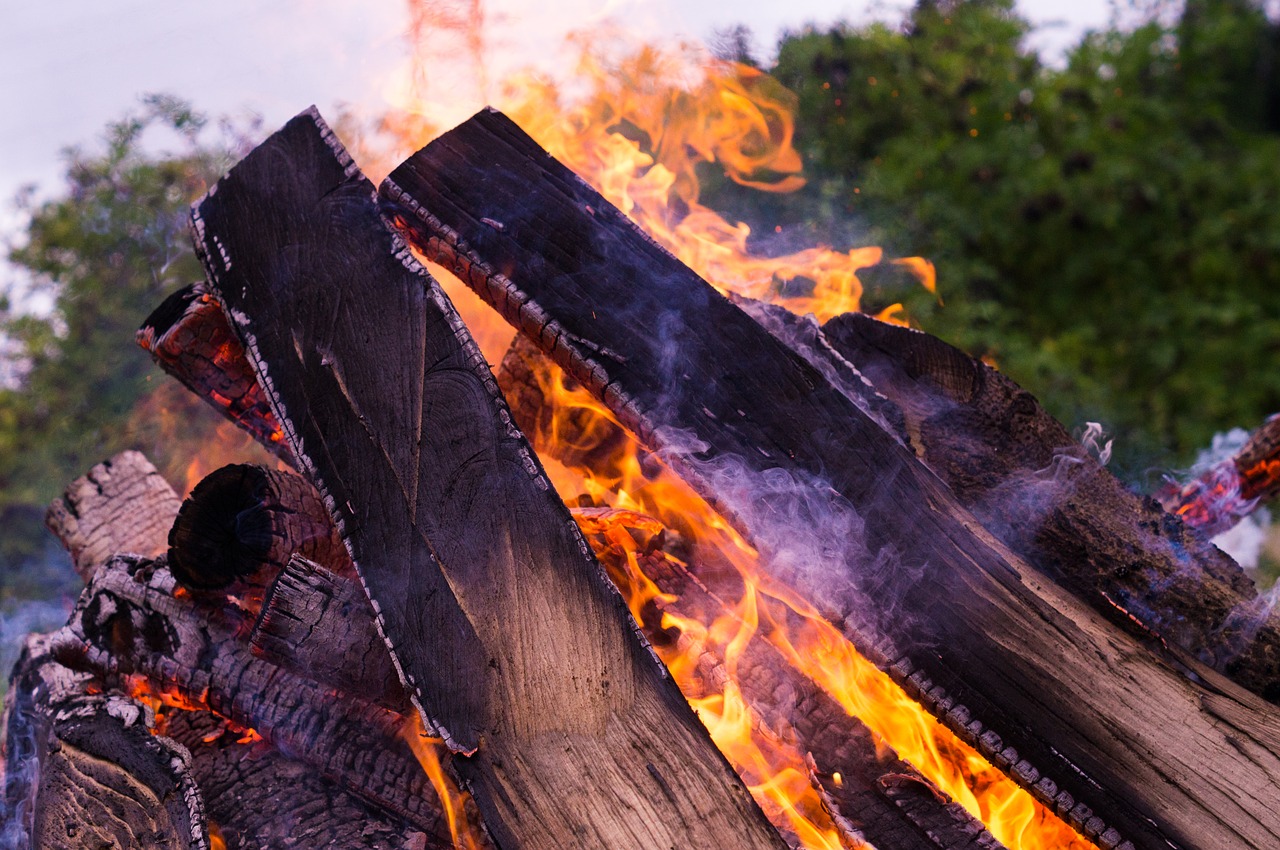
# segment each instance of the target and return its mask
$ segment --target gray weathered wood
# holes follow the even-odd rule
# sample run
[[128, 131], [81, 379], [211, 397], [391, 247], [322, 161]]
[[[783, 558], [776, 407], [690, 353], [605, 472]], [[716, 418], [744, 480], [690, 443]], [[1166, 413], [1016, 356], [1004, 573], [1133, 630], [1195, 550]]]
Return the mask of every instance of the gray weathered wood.
[[324, 495], [349, 547], [407, 687], [422, 708], [425, 722], [466, 758], [453, 760], [500, 847], [703, 847], [780, 847], [778, 838], [649, 650], [506, 411], [483, 359], [446, 297], [379, 217], [373, 190], [314, 110], [295, 118], [233, 169], [198, 206], [194, 221], [197, 248], [298, 461]]

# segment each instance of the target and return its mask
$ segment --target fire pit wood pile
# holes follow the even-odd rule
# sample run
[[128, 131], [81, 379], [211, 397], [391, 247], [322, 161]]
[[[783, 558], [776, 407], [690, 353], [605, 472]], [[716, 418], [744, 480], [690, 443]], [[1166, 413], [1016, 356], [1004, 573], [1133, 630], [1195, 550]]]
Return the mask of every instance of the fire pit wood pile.
[[[1084, 803], [1137, 843], [1192, 846], [1213, 834], [1219, 846], [1264, 846], [1280, 837], [1280, 817], [1272, 804], [1280, 767], [1280, 743], [1271, 706], [1189, 657], [1172, 657], [1123, 632], [997, 542], [918, 459], [877, 421], [661, 248], [501, 114], [487, 110], [433, 142], [393, 172], [382, 187], [386, 209], [422, 252], [453, 271], [610, 408], [624, 425], [738, 519], [759, 542], [767, 535], [757, 492], [733, 493], [734, 480], [784, 469], [799, 488], [778, 492], [767, 508], [787, 517], [855, 511], [865, 525], [865, 541], [829, 540], [844, 562], [838, 572], [799, 569], [785, 579], [861, 636], [857, 642], [921, 688], [945, 718], [961, 703], [969, 709], [950, 722], [988, 740], [994, 756], [1010, 746], [1037, 771], [1028, 784], [1051, 775], [1060, 807]], [[1182, 669], [1213, 685], [1209, 692], [1188, 680]], [[1240, 760], [1241, 739], [1252, 755]]]
[[[301, 473], [234, 464], [207, 477], [182, 506], [140, 455], [117, 458], [74, 483], [49, 513], [87, 585], [66, 628], [29, 641], [6, 705], [6, 796], [35, 847], [307, 845], [376, 848], [800, 846], [802, 838], [767, 797], [760, 809], [685, 700], [740, 697], [757, 732], [803, 755], [805, 784], [841, 847], [999, 850], [994, 838], [772, 642], [702, 647], [678, 688], [655, 656], [691, 636], [669, 626], [747, 599], [746, 577], [682, 546], [655, 518], [595, 505], [566, 508], [527, 440], [554, 411], [534, 380], [551, 358], [617, 416], [605, 445], [636, 440], [712, 502], [758, 549], [770, 581], [794, 590], [959, 736], [1101, 848], [1256, 847], [1280, 844], [1280, 729], [1276, 709], [1279, 633], [1235, 565], [1153, 504], [1133, 497], [1011, 381], [930, 337], [848, 315], [819, 326], [758, 304], [724, 299], [498, 113], [485, 111], [414, 155], [375, 192], [313, 109], [249, 154], [197, 207], [193, 230], [210, 279], [173, 294], [149, 317], [138, 338], [164, 368]], [[457, 274], [521, 331], [495, 380], [449, 301], [401, 239]], [[592, 463], [569, 441], [536, 446], [549, 463]], [[652, 597], [630, 609], [616, 587], [647, 583]], [[100, 787], [127, 814], [117, 822], [96, 807]]]

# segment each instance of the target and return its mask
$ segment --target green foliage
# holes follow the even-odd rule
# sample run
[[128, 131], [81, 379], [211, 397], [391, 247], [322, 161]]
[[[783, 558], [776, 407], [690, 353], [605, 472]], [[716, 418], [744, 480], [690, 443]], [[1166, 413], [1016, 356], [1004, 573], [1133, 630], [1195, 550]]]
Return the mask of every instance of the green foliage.
[[880, 24], [790, 35], [781, 46], [775, 74], [799, 95], [798, 138], [814, 181], [786, 213], [794, 219], [851, 217], [864, 225], [859, 242], [878, 241], [892, 254], [922, 254], [936, 261], [945, 308], [920, 293], [907, 304], [918, 324], [976, 354], [989, 355], [1069, 425], [1096, 418], [1116, 431], [1123, 461], [1134, 469], [1172, 448], [1185, 460], [1216, 431], [1234, 425], [1254, 426], [1280, 406], [1280, 370], [1272, 368], [1280, 341], [1280, 142], [1274, 133], [1277, 72], [1270, 65], [1278, 29], [1245, 0], [1203, 0], [1192, 4], [1174, 29], [1151, 23], [1132, 31], [1092, 33], [1070, 52], [1065, 69], [1045, 68], [1023, 42], [1029, 27], [1006, 0], [918, 3], [899, 30]]
[[[0, 391], [0, 521], [5, 529], [0, 558], [7, 565], [40, 552], [47, 535], [39, 525], [44, 507], [66, 484], [96, 463], [126, 448], [140, 448], [161, 462], [167, 459], [166, 446], [159, 444], [158, 423], [130, 415], [152, 388], [168, 381], [133, 342], [134, 333], [148, 311], [172, 291], [203, 276], [187, 235], [188, 206], [230, 165], [232, 138], [226, 131], [215, 144], [203, 141], [204, 119], [173, 98], [151, 96], [140, 113], [108, 126], [102, 152], [68, 151], [66, 188], [56, 199], [34, 204], [29, 193], [18, 200], [29, 222], [22, 243], [9, 246], [10, 280], [5, 282], [0, 327], [6, 342], [4, 361], [10, 384]], [[215, 416], [173, 394], [188, 437], [209, 433]], [[177, 141], [177, 154], [149, 154], [143, 142], [157, 133]], [[15, 590], [11, 570], [0, 589]], [[42, 300], [53, 309], [27, 310]]]

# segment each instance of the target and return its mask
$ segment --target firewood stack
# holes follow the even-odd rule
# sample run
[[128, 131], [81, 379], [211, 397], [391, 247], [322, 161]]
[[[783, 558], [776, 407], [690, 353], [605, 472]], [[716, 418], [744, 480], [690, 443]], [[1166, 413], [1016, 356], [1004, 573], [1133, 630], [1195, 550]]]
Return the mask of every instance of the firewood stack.
[[[759, 551], [769, 579], [794, 590], [943, 723], [1098, 847], [1249, 847], [1280, 844], [1280, 623], [1235, 564], [1156, 504], [1131, 495], [1020, 387], [932, 337], [850, 314], [824, 324], [718, 295], [500, 114], [486, 110], [414, 155], [375, 191], [315, 111], [307, 110], [248, 156], [195, 208], [193, 230], [209, 279], [173, 295], [150, 316], [138, 338], [165, 369], [278, 454], [281, 469], [231, 465], [207, 477], [183, 504], [136, 452], [98, 466], [50, 509], [50, 524], [68, 546], [87, 585], [66, 628], [29, 640], [6, 701], [6, 798], [34, 847], [725, 847], [798, 847], [806, 841], [768, 799], [760, 804], [712, 741], [658, 657], [680, 639], [668, 624], [696, 610], [730, 610], [743, 581], [688, 552], [652, 518], [590, 505], [570, 511], [551, 487], [541, 461], [574, 449], [535, 440], [552, 404], [532, 380], [553, 361], [617, 417], [615, 441], [635, 440], [722, 511]], [[821, 688], [766, 643], [730, 657], [706, 650], [681, 685], [705, 695], [739, 690], [757, 725], [802, 753], [821, 819], [843, 847], [994, 848], [999, 842]], [[414, 252], [446, 266], [521, 331], [496, 381], [454, 309]], [[632, 611], [616, 587], [642, 580], [657, 592]]]

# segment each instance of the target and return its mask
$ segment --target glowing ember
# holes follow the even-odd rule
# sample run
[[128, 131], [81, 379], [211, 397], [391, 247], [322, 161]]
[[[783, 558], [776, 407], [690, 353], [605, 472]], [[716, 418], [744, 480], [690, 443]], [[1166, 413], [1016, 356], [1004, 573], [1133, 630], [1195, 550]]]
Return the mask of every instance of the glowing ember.
[[1275, 496], [1280, 489], [1280, 416], [1271, 416], [1235, 454], [1210, 465], [1208, 469], [1180, 487], [1175, 484], [1167, 488], [1160, 497], [1167, 510], [1178, 515], [1188, 524], [1211, 536], [1225, 532], [1254, 511], [1261, 500]]

